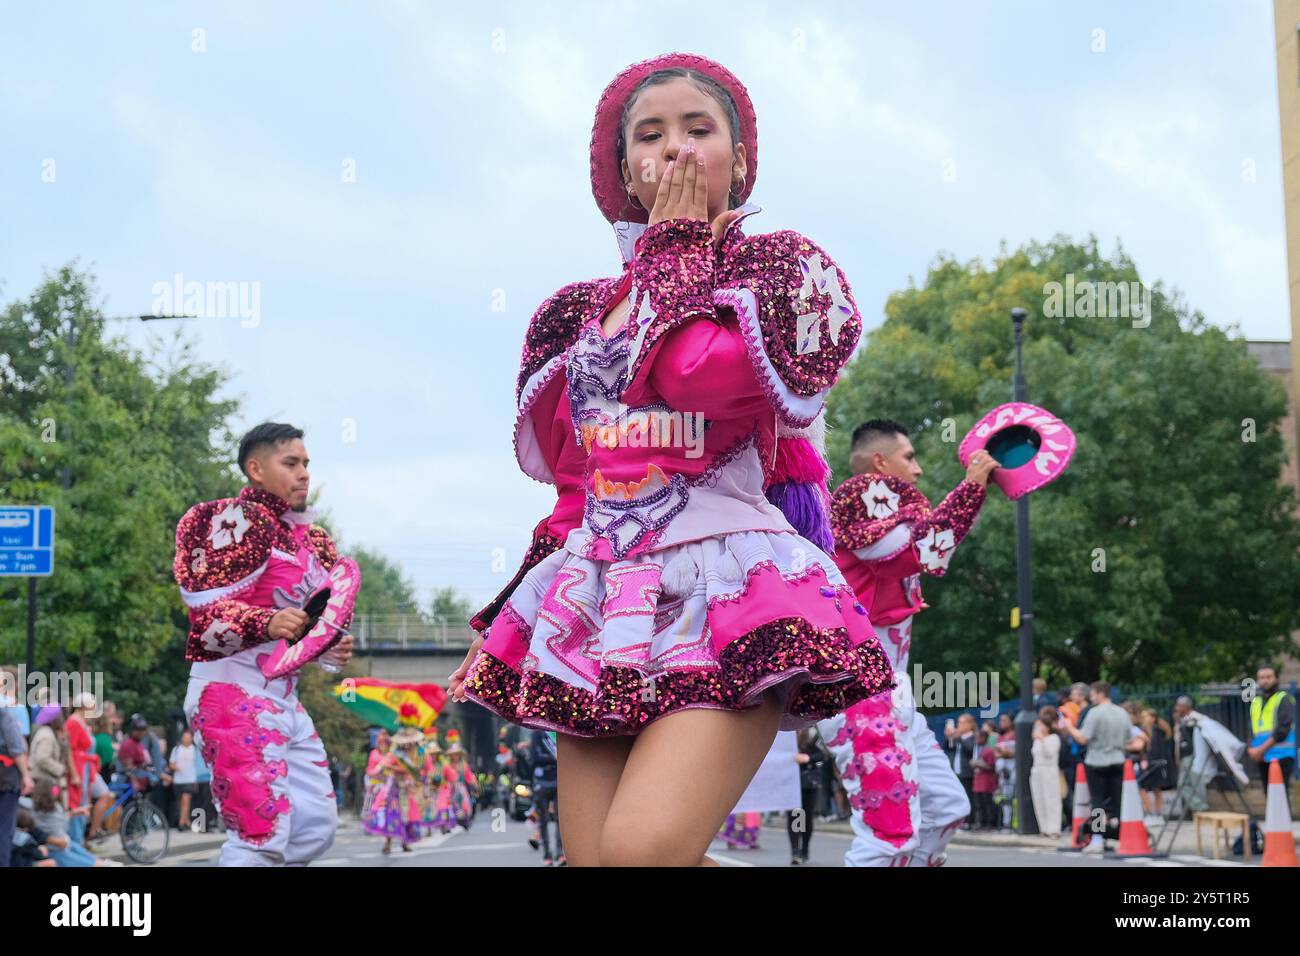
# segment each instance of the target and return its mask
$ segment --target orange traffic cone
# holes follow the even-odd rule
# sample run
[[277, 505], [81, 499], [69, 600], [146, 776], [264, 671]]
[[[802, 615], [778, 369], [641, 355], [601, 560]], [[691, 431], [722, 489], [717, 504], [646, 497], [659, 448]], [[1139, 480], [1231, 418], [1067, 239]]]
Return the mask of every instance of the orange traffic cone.
[[1120, 856], [1153, 854], [1144, 820], [1142, 805], [1132, 761], [1126, 759], [1123, 774], [1119, 835], [1119, 845], [1115, 853]]
[[1090, 838], [1086, 833], [1087, 822], [1091, 808], [1089, 788], [1084, 764], [1081, 762], [1076, 765], [1076, 775], [1073, 802], [1071, 830], [1072, 832], [1071, 849], [1080, 850], [1088, 843]]
[[1300, 867], [1291, 827], [1292, 823], [1288, 807], [1284, 782], [1279, 763], [1275, 760], [1270, 762], [1267, 791], [1267, 799], [1264, 826], [1264, 852], [1261, 865], [1268, 867]]

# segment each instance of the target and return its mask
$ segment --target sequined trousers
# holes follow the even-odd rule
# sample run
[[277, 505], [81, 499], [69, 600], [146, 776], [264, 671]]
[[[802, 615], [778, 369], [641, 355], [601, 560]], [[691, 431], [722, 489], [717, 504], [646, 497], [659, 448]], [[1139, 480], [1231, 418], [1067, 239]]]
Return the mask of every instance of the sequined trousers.
[[252, 648], [218, 661], [194, 663], [183, 708], [212, 776], [212, 798], [228, 830], [219, 858], [220, 866], [303, 866], [322, 855], [332, 845], [338, 821], [336, 800], [330, 778], [326, 754], [310, 717], [295, 694], [296, 674], [269, 682], [257, 667], [256, 656], [263, 648]]

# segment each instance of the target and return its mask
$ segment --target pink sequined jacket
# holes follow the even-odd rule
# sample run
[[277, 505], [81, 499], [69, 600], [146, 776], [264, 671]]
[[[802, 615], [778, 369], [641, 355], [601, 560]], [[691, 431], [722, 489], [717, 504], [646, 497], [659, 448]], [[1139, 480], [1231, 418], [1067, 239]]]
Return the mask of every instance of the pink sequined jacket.
[[836, 487], [831, 505], [831, 524], [836, 544], [835, 561], [861, 601], [868, 607], [870, 619], [877, 629], [897, 624], [927, 606], [921, 598], [920, 573], [944, 576], [953, 551], [971, 529], [986, 498], [985, 486], [963, 479], [937, 507], [932, 508], [928, 499], [913, 483], [894, 476], [875, 472], [855, 475]]
[[270, 640], [267, 629], [271, 617], [280, 609], [299, 606], [322, 583], [338, 557], [334, 543], [322, 527], [310, 524], [308, 514], [291, 511], [286, 501], [266, 491], [245, 486], [238, 497], [196, 504], [183, 516], [177, 527], [174, 575], [191, 617], [185, 659], [193, 661], [219, 660]]
[[[746, 237], [738, 223], [759, 208], [748, 205], [715, 251], [710, 225], [703, 220], [670, 219], [648, 227], [617, 223], [625, 262], [623, 276], [568, 284], [545, 301], [529, 323], [517, 385], [516, 457], [524, 474], [557, 487], [557, 507], [536, 528], [523, 566], [498, 597], [471, 620], [476, 629], [484, 629], [529, 568], [563, 544], [593, 559], [613, 560], [707, 536], [745, 530], [790, 531], [790, 522], [764, 495], [765, 489], [800, 467], [795, 457], [778, 453], [819, 415], [826, 395], [860, 339], [861, 318], [849, 288], [832, 259], [815, 243], [791, 229]], [[622, 328], [608, 337], [601, 328], [603, 316], [627, 297], [634, 303]]]

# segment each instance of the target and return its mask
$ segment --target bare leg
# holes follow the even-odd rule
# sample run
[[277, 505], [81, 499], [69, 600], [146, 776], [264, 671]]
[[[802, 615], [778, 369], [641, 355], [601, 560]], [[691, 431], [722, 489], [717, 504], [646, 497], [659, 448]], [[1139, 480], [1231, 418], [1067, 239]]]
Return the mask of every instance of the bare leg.
[[178, 826], [184, 829], [188, 829], [191, 823], [190, 816], [190, 810], [191, 794], [185, 793], [180, 796], [180, 804], [178, 816]]
[[98, 836], [103, 830], [103, 820], [104, 816], [114, 799], [111, 793], [98, 798], [93, 807], [90, 828], [90, 837]]
[[759, 707], [738, 713], [706, 709], [689, 709], [657, 720], [637, 735], [600, 834], [599, 862], [603, 865], [716, 866], [705, 854], [711, 841], [751, 780], [774, 741], [781, 713], [775, 693], [768, 691]]
[[599, 847], [602, 830], [629, 753], [636, 738], [630, 736], [599, 739], [583, 738], [557, 733], [557, 764], [558, 784], [557, 807], [561, 840], [569, 866], [599, 866]]

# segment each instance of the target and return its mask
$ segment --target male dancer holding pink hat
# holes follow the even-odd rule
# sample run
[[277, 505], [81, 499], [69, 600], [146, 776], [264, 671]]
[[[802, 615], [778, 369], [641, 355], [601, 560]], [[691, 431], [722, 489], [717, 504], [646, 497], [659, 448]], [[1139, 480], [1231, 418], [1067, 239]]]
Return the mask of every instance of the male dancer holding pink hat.
[[850, 458], [851, 477], [837, 488], [832, 499], [831, 521], [836, 547], [834, 559], [864, 605], [895, 670], [896, 689], [857, 703], [845, 713], [819, 722], [819, 729], [835, 760], [853, 809], [850, 819], [856, 836], [844, 858], [847, 866], [941, 866], [952, 834], [971, 810], [965, 792], [917, 707], [907, 672], [913, 616], [925, 607], [920, 588], [921, 573], [943, 576], [956, 546], [970, 530], [985, 499], [987, 479], [998, 463], [985, 449], [974, 451], [965, 477], [936, 509], [914, 484], [922, 473], [904, 426], [892, 421], [871, 419], [854, 430]]
[[[339, 558], [334, 543], [306, 506], [310, 478], [302, 431], [287, 424], [265, 423], [252, 429], [242, 440], [237, 462], [249, 481], [237, 497], [200, 503], [189, 509], [177, 525], [174, 575], [191, 615], [186, 658], [193, 662], [184, 708], [212, 774], [212, 794], [229, 832], [218, 862], [223, 866], [305, 865], [331, 847], [337, 826], [337, 806], [324, 749], [311, 719], [294, 692], [296, 672], [268, 681], [260, 665], [279, 640], [297, 641], [307, 632], [311, 617], [301, 606], [324, 582]], [[325, 656], [337, 667], [350, 658], [352, 639], [348, 635]]]

